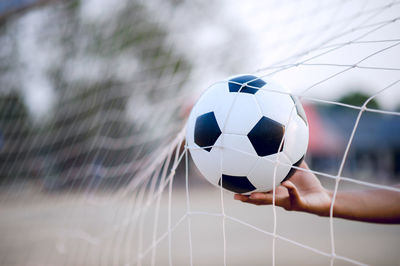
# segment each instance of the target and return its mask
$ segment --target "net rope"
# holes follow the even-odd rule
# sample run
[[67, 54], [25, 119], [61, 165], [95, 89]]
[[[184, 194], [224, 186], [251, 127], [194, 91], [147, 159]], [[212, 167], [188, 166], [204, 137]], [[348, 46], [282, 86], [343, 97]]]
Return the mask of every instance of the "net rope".
[[[138, 90], [132, 92], [130, 86], [156, 86], [161, 90], [181, 84], [182, 77], [170, 70], [156, 78], [120, 84], [115, 93], [103, 90], [78, 102], [71, 101], [86, 92], [70, 90], [63, 98], [65, 104], [58, 109], [58, 115], [52, 127], [25, 136], [17, 125], [24, 123], [18, 119], [2, 122], [2, 130], [15, 137], [5, 143], [1, 151], [2, 157], [0, 172], [9, 172], [11, 176], [19, 176], [32, 171], [43, 172], [46, 179], [52, 175], [52, 166], [83, 156], [85, 164], [71, 164], [59, 171], [60, 179], [75, 185], [63, 192], [63, 200], [75, 204], [85, 204], [102, 208], [113, 207], [114, 217], [106, 217], [113, 225], [100, 233], [93, 233], [89, 226], [77, 224], [73, 217], [81, 215], [74, 207], [66, 208], [56, 233], [52, 236], [58, 253], [65, 254], [65, 266], [83, 263], [96, 253], [95, 262], [100, 265], [121, 265], [121, 256], [126, 265], [157, 265], [158, 246], [166, 240], [168, 247], [168, 265], [174, 265], [173, 252], [173, 234], [186, 225], [189, 256], [189, 265], [194, 265], [195, 242], [193, 238], [193, 222], [198, 216], [216, 217], [222, 220], [213, 226], [221, 226], [223, 243], [222, 254], [223, 264], [228, 266], [228, 246], [226, 223], [229, 221], [264, 235], [272, 240], [271, 265], [277, 264], [276, 253], [276, 240], [280, 240], [330, 259], [330, 265], [334, 265], [337, 260], [356, 265], [365, 265], [369, 263], [338, 254], [336, 250], [333, 209], [340, 184], [349, 183], [364, 187], [382, 189], [400, 193], [400, 189], [392, 186], [370, 182], [343, 175], [344, 167], [361, 119], [365, 113], [374, 113], [389, 116], [400, 116], [400, 112], [366, 107], [372, 100], [391, 90], [399, 89], [400, 80], [398, 76], [400, 68], [389, 66], [376, 66], [367, 62], [389, 51], [394, 51], [400, 45], [400, 39], [388, 34], [380, 39], [365, 39], [372, 35], [384, 31], [387, 26], [399, 26], [400, 17], [392, 14], [384, 18], [378, 17], [388, 10], [398, 10], [400, 1], [392, 1], [376, 7], [362, 9], [331, 24], [325, 24], [278, 41], [287, 43], [305, 40], [304, 47], [273, 63], [247, 70], [260, 78], [273, 77], [300, 68], [323, 67], [333, 69], [331, 73], [291, 94], [305, 101], [355, 110], [358, 114], [355, 120], [336, 174], [332, 174], [293, 166], [296, 170], [308, 172], [334, 181], [333, 197], [330, 209], [329, 224], [330, 253], [278, 233], [279, 222], [275, 200], [276, 171], [279, 165], [289, 165], [279, 160], [279, 155], [275, 160], [263, 159], [274, 163], [272, 217], [272, 232], [264, 229], [226, 211], [226, 195], [221, 186], [219, 190], [220, 211], [214, 212], [197, 210], [191, 206], [189, 149], [197, 149], [187, 145], [185, 141], [186, 120], [170, 118], [194, 92], [189, 90], [152, 102], [147, 101], [145, 92]], [[395, 79], [382, 80], [381, 87], [366, 100], [362, 107], [308, 95], [309, 92], [349, 72], [350, 71], [380, 71], [393, 74]], [[118, 108], [117, 100], [127, 98], [136, 99], [131, 111], [135, 125], [125, 136], [111, 137], [112, 126], [101, 133], [97, 132], [86, 138], [80, 138], [81, 135], [107, 124], [126, 121], [125, 112]], [[384, 44], [353, 63], [319, 63], [313, 61], [352, 45], [371, 45]], [[80, 182], [94, 175], [101, 176], [103, 180], [110, 180], [117, 189], [110, 198], [94, 197], [97, 187], [85, 194], [83, 201], [76, 191], [85, 191], [87, 184]], [[174, 184], [178, 169], [182, 164], [184, 168], [184, 183], [185, 199], [184, 214], [173, 220], [173, 207]], [[125, 155], [131, 160], [105, 165], [90, 159], [100, 157], [102, 149], [109, 153], [126, 148]], [[27, 187], [15, 180], [4, 192], [1, 198], [3, 205], [23, 194]], [[335, 4], [316, 7], [298, 16], [281, 21], [286, 26], [311, 16], [316, 12], [337, 7], [340, 11], [341, 5]], [[185, 80], [188, 84], [198, 81], [202, 71], [208, 67], [204, 66]], [[161, 220], [163, 194], [167, 196], [167, 222]], [[317, 36], [320, 32], [334, 30], [333, 34], [324, 39]], [[66, 250], [66, 243], [72, 239], [80, 244]], [[45, 157], [56, 157], [47, 165], [38, 162]], [[90, 112], [103, 104], [112, 106], [99, 112]], [[49, 252], [43, 262], [51, 262], [55, 254]], [[35, 256], [31, 250], [25, 257], [26, 262]], [[153, 43], [142, 42], [143, 52]], [[160, 58], [154, 68], [166, 66]], [[154, 212], [154, 217], [150, 223], [145, 217]], [[55, 146], [59, 147], [41, 155], [42, 151]], [[120, 205], [120, 199], [128, 199], [127, 205]], [[233, 57], [232, 62], [243, 60], [241, 56]], [[167, 230], [161, 230], [162, 222], [166, 223]], [[240, 150], [223, 147], [236, 152], [246, 153]], [[44, 189], [47, 182], [42, 182], [39, 189]], [[360, 19], [355, 27], [350, 22]], [[137, 148], [133, 155], [128, 149]], [[278, 43], [271, 42], [268, 47], [272, 47]], [[144, 233], [150, 229], [149, 237]], [[252, 88], [250, 84], [240, 85]], [[86, 116], [79, 116], [83, 113], [90, 113]], [[29, 184], [24, 178], [22, 184]], [[262, 34], [270, 29], [265, 27]], [[286, 92], [268, 90], [279, 93]]]

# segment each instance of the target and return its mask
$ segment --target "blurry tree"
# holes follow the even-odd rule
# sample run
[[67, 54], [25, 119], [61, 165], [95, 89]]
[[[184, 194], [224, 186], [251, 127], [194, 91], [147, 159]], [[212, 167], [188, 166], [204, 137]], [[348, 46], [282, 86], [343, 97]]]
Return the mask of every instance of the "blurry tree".
[[[126, 109], [127, 101], [136, 94], [141, 95], [142, 101], [137, 104], [156, 106], [157, 102], [171, 94], [171, 90], [178, 92], [190, 71], [189, 64], [186, 59], [178, 54], [166, 41], [167, 34], [163, 26], [153, 22], [153, 17], [139, 1], [126, 1], [116, 13], [106, 19], [87, 20], [79, 15], [81, 2], [75, 1], [62, 8], [56, 10], [58, 19], [52, 30], [58, 45], [62, 48], [61, 60], [49, 70], [54, 86], [59, 92], [59, 106], [67, 107], [56, 110], [51, 127], [61, 127], [68, 132], [76, 132], [67, 135], [52, 147], [66, 152], [57, 153], [61, 169], [68, 169], [92, 162], [101, 161], [104, 166], [113, 166], [123, 163], [129, 163], [135, 153], [134, 147], [130, 145], [115, 150], [107, 148], [104, 142], [98, 141], [105, 138], [114, 139], [128, 138], [141, 130], [135, 122], [140, 122], [126, 119]], [[166, 73], [183, 77], [179, 79], [177, 84], [167, 90], [162, 86], [163, 77]], [[92, 79], [85, 76], [92, 71], [84, 68], [88, 64], [92, 64], [95, 62]], [[77, 144], [82, 152], [78, 155], [71, 156]], [[77, 129], [88, 128], [83, 130], [76, 134]], [[128, 72], [128, 75], [121, 74], [122, 71]], [[71, 106], [79, 108], [71, 110]]]
[[[358, 106], [362, 106], [370, 96], [367, 95], [361, 92], [352, 92], [348, 94], [339, 99], [339, 102], [352, 105]], [[379, 109], [380, 109], [380, 106], [376, 99], [372, 99], [367, 105], [368, 108]]]
[[26, 173], [22, 172], [19, 168], [14, 167], [14, 161], [18, 158], [23, 160], [27, 153], [21, 154], [21, 145], [23, 145], [19, 140], [27, 137], [30, 133], [32, 124], [30, 118], [28, 110], [21, 92], [20, 80], [15, 77], [19, 70], [19, 66], [15, 34], [13, 35], [13, 28], [4, 24], [0, 24], [0, 143], [0, 182], [13, 181], [15, 176], [26, 176]]
[[[57, 101], [49, 121], [28, 137], [35, 144], [21, 152], [36, 159], [40, 156], [44, 162], [43, 177], [52, 174], [55, 168], [66, 180], [83, 178], [90, 174], [91, 165], [112, 166], [129, 163], [138, 152], [135, 145], [120, 145], [116, 148], [111, 147], [116, 140], [127, 139], [145, 132], [147, 121], [151, 115], [158, 115], [151, 112], [128, 119], [127, 103], [133, 99], [133, 104], [147, 106], [149, 110], [159, 102], [179, 91], [190, 73], [190, 62], [167, 41], [168, 33], [164, 25], [155, 22], [156, 14], [152, 14], [140, 1], [118, 1], [119, 8], [109, 10], [110, 14], [90, 19], [82, 15], [82, 1], [46, 1], [47, 5], [39, 10], [42, 24], [36, 35], [42, 49], [51, 51], [56, 56], [47, 58], [52, 61], [47, 68], [47, 77], [52, 87], [56, 90]], [[23, 61], [20, 54], [16, 51], [14, 60], [7, 60], [10, 64], [1, 66], [9, 68], [16, 62]], [[19, 79], [17, 71], [6, 70], [1, 73], [12, 73], [14, 81]], [[174, 85], [167, 88], [162, 83], [171, 82], [171, 77], [175, 79]], [[15, 26], [11, 23], [2, 25], [5, 31]], [[161, 110], [176, 115], [177, 110]], [[26, 165], [29, 160], [24, 158], [21, 162]], [[162, 118], [159, 123], [162, 132]], [[7, 34], [3, 34], [3, 44]], [[26, 114], [26, 108], [21, 108]]]
[[17, 159], [23, 159], [27, 157], [28, 153], [20, 153], [22, 142], [18, 140], [26, 138], [29, 134], [31, 126], [30, 118], [22, 96], [19, 92], [14, 90], [0, 95], [0, 135], [1, 139], [0, 154], [0, 181], [12, 181], [17, 176], [26, 176], [27, 172], [22, 172], [17, 168], [12, 169], [13, 161]]
[[22, 95], [17, 91], [12, 91], [4, 95], [0, 95], [0, 125], [3, 132], [3, 136], [6, 138], [11, 138], [17, 134], [27, 134], [27, 131], [30, 127], [30, 121], [27, 108], [23, 99]]

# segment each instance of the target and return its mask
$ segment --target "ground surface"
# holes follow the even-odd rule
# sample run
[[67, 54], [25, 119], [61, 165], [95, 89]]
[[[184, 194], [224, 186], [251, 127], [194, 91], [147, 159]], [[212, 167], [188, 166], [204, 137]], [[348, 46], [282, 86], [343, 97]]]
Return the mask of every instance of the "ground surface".
[[[113, 193], [71, 193], [43, 194], [31, 189], [1, 191], [0, 226], [0, 265], [150, 265], [154, 256], [155, 265], [169, 265], [168, 249], [168, 219], [168, 186], [160, 199], [157, 229], [154, 236], [154, 223], [157, 206], [157, 199], [148, 206], [135, 202], [134, 196], [118, 197]], [[187, 205], [185, 190], [183, 186], [173, 187], [171, 221], [172, 227], [182, 218], [181, 223], [177, 225], [171, 235], [171, 256], [173, 265], [190, 265], [190, 252], [188, 222], [191, 221], [192, 253], [194, 265], [223, 265], [223, 238], [221, 210], [220, 195], [218, 190], [210, 186], [201, 185], [190, 187], [190, 207], [193, 215], [185, 216]], [[336, 254], [368, 264], [377, 265], [400, 265], [400, 225], [380, 225], [346, 221], [335, 219], [334, 224]], [[226, 219], [226, 257], [228, 265], [272, 265], [272, 237], [231, 219]], [[277, 231], [279, 235], [330, 254], [329, 219], [277, 209]], [[224, 194], [225, 214], [269, 232], [273, 230], [272, 207], [260, 207], [248, 205], [232, 200], [232, 194]], [[330, 259], [283, 240], [276, 239], [276, 265], [329, 265]], [[345, 261], [337, 259], [334, 265], [352, 265]], [[146, 252], [142, 260], [137, 260], [138, 251]], [[154, 239], [158, 240], [157, 249], [150, 249]], [[139, 207], [143, 208], [145, 215], [136, 216]], [[209, 212], [217, 215], [205, 215], [198, 212]]]

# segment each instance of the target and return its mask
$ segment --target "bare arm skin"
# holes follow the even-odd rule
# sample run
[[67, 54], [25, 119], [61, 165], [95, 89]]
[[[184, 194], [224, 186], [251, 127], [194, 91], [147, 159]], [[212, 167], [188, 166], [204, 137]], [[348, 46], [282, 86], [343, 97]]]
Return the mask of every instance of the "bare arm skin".
[[[400, 223], [400, 192], [391, 191], [382, 189], [351, 192], [337, 192], [333, 212], [334, 217], [367, 222], [382, 223]], [[327, 217], [330, 213], [330, 207], [333, 197], [333, 192], [326, 190], [315, 175], [311, 173], [302, 171], [296, 171], [292, 177], [276, 188], [275, 204], [289, 211], [299, 211], [311, 213]], [[253, 193], [249, 196], [239, 194], [235, 194], [234, 199], [257, 205], [268, 205], [272, 204], [272, 191], [264, 193], [258, 192]], [[308, 169], [307, 163], [303, 162], [299, 167]]]

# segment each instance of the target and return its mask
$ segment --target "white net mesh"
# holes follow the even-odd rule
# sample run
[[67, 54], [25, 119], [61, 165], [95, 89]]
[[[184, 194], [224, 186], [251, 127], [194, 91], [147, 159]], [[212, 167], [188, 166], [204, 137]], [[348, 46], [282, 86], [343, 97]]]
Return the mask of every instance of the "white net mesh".
[[[289, 89], [304, 102], [310, 121], [310, 149], [306, 159], [310, 164], [311, 172], [319, 177], [324, 186], [332, 190], [335, 198], [338, 190], [377, 188], [400, 192], [393, 184], [398, 182], [400, 149], [399, 127], [400, 80], [399, 76], [400, 34], [399, 27], [400, 1], [341, 1], [319, 2], [314, 1], [230, 3], [223, 1], [212, 5], [195, 2], [168, 1], [164, 2], [118, 1], [112, 5], [106, 1], [50, 1], [50, 3], [12, 16], [2, 23], [0, 43], [1, 70], [0, 137], [1, 219], [0, 265], [168, 265], [336, 264], [397, 264], [400, 258], [398, 252], [400, 227], [338, 220], [327, 218], [284, 211], [274, 205], [266, 207], [245, 205], [232, 199], [232, 195], [207, 184], [192, 165], [185, 144], [185, 120], [195, 97], [212, 83], [237, 73], [251, 73], [261, 77], [270, 77]], [[359, 91], [368, 96], [359, 104], [338, 99], [347, 93]]]

